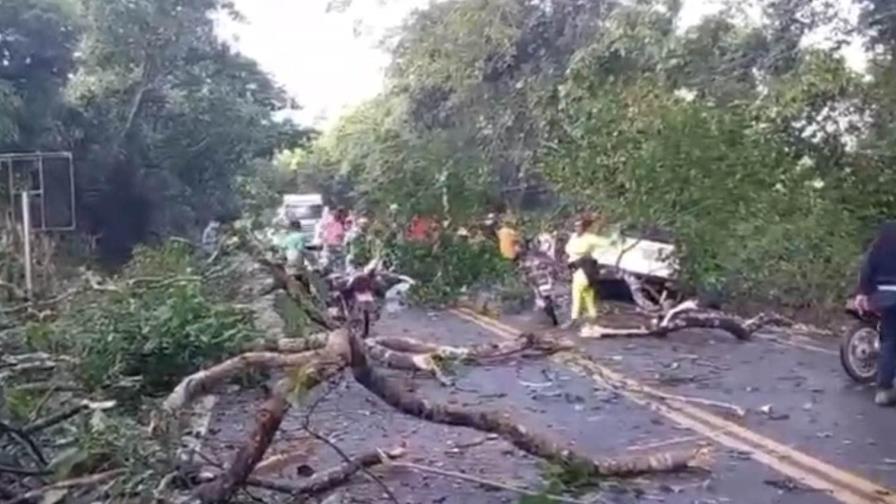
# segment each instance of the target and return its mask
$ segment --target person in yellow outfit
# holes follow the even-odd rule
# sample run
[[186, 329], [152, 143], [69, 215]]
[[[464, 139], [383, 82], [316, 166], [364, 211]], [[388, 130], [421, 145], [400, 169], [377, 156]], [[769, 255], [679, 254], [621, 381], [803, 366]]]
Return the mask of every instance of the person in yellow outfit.
[[497, 234], [500, 254], [505, 258], [512, 261], [518, 258], [520, 238], [519, 234], [515, 228], [515, 222], [513, 218], [509, 217], [502, 222], [502, 226], [498, 229]]
[[[595, 289], [598, 272], [598, 265], [593, 255], [605, 242], [596, 234], [590, 231], [593, 221], [590, 217], [583, 216], [575, 223], [575, 230], [567, 243], [565, 248], [570, 268], [574, 271], [571, 284], [572, 298], [571, 319], [568, 326], [578, 323], [584, 310], [589, 323], [593, 324], [597, 318], [597, 294]], [[593, 332], [593, 327], [587, 326], [582, 329], [583, 333]]]

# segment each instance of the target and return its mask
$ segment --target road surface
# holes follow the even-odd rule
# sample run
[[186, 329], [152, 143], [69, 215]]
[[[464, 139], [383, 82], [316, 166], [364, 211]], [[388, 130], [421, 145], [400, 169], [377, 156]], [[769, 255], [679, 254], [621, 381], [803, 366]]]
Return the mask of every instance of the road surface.
[[[712, 457], [706, 469], [623, 481], [609, 481], [576, 497], [582, 502], [623, 503], [635, 502], [767, 504], [896, 503], [896, 448], [896, 441], [886, 434], [896, 420], [896, 410], [874, 407], [870, 390], [852, 384], [839, 366], [833, 342], [797, 340], [784, 333], [768, 333], [744, 343], [726, 334], [702, 330], [678, 333], [665, 339], [643, 338], [576, 340], [576, 349], [543, 359], [516, 359], [488, 367], [476, 366], [455, 368], [456, 386], [448, 388], [422, 375], [407, 380], [412, 387], [436, 399], [477, 408], [514, 408], [523, 424], [574, 441], [581, 449], [595, 455], [621, 455], [702, 446], [711, 447]], [[458, 472], [542, 492], [551, 479], [546, 465], [505, 443], [468, 429], [434, 425], [394, 412], [348, 379], [322, 399], [310, 417], [297, 407], [285, 421], [271, 452], [312, 454], [264, 477], [296, 481], [305, 473], [334, 465], [341, 460], [332, 448], [311, 438], [303, 427], [305, 423], [349, 454], [372, 448], [406, 447], [407, 461]], [[457, 345], [510, 338], [523, 331], [546, 331], [539, 321], [527, 314], [495, 321], [462, 309], [437, 313], [409, 310], [385, 317], [374, 329], [380, 335], [400, 335]], [[376, 473], [402, 503], [519, 503], [517, 494], [430, 474], [378, 469]], [[260, 396], [257, 392], [221, 395], [212, 416], [206, 448], [224, 460], [242, 438]], [[361, 474], [327, 502], [390, 502], [380, 488]], [[747, 411], [742, 418], [725, 408], [701, 403], [700, 399], [735, 405]], [[318, 401], [316, 396], [302, 399], [305, 405]]]

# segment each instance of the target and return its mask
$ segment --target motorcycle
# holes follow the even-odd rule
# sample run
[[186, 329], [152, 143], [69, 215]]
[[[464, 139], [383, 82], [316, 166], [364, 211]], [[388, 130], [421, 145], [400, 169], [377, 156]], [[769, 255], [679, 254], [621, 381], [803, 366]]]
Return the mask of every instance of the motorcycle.
[[356, 272], [333, 273], [328, 276], [330, 287], [330, 300], [329, 304], [334, 313], [334, 318], [341, 320], [353, 331], [360, 334], [363, 339], [369, 336], [371, 324], [378, 316], [378, 312], [374, 294], [374, 277], [377, 266], [374, 262]]
[[537, 307], [542, 311], [554, 327], [559, 326], [556, 303], [554, 296], [554, 271], [556, 266], [551, 258], [533, 249], [528, 243], [521, 252], [520, 265], [525, 281], [534, 293]]
[[548, 293], [549, 294], [542, 293], [541, 296], [540, 307], [545, 315], [548, 317], [553, 327], [559, 327], [559, 321], [556, 310], [556, 302], [555, 302], [552, 294]]
[[374, 259], [363, 268], [357, 271], [343, 274], [332, 274], [328, 277], [331, 285], [331, 294], [330, 305], [335, 311], [335, 318], [340, 319], [364, 339], [369, 336], [372, 323], [380, 318], [380, 308], [377, 299], [383, 298], [386, 291], [401, 283], [413, 284], [413, 280], [403, 276], [391, 273], [382, 269], [382, 263], [380, 259]]
[[865, 384], [871, 383], [875, 380], [877, 373], [877, 361], [880, 350], [880, 318], [876, 313], [859, 310], [851, 304], [845, 309], [855, 320], [849, 331], [843, 336], [840, 346], [840, 360], [845, 371], [855, 382]]

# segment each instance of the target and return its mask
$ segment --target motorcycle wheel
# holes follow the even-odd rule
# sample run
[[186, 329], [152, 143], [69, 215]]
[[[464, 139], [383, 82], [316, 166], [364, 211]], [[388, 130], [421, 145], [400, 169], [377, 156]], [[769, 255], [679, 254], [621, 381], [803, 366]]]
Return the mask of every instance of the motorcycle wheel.
[[559, 321], [557, 316], [554, 302], [552, 298], [545, 299], [545, 305], [543, 309], [548, 318], [551, 322], [552, 326], [556, 327], [559, 326]]
[[875, 380], [877, 373], [877, 363], [878, 351], [876, 347], [879, 336], [877, 328], [874, 324], [863, 322], [856, 322], [841, 340], [840, 351], [841, 364], [848, 375], [858, 383], [866, 384], [871, 383]]

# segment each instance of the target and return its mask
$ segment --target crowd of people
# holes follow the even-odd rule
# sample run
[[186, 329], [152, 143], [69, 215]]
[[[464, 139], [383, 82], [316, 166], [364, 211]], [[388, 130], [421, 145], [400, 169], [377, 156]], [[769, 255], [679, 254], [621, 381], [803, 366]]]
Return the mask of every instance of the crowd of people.
[[[461, 227], [457, 232], [458, 236], [474, 241], [492, 240], [498, 254], [518, 267], [533, 289], [537, 307], [544, 307], [556, 281], [562, 275], [563, 263], [571, 274], [569, 289], [571, 296], [569, 320], [564, 326], [580, 325], [583, 336], [597, 330], [599, 265], [595, 257], [596, 253], [608, 244], [608, 239], [593, 231], [603, 223], [587, 215], [578, 218], [560, 254], [556, 233], [546, 229], [527, 240], [514, 217], [491, 214], [471, 229]], [[311, 235], [311, 243], [298, 220], [289, 222], [287, 230], [276, 243], [290, 264], [304, 257], [310, 245], [319, 249], [320, 261], [350, 271], [364, 266], [374, 257], [388, 249], [390, 244], [400, 240], [423, 243], [434, 243], [439, 235], [446, 231], [445, 224], [425, 216], [416, 216], [403, 224], [396, 218], [397, 208], [393, 205], [385, 218], [373, 224], [367, 216], [354, 214], [344, 208], [326, 211]], [[883, 405], [896, 405], [896, 390], [893, 383], [896, 376], [896, 220], [883, 225], [865, 257], [853, 304], [858, 311], [876, 314], [881, 319], [876, 403]], [[211, 253], [221, 224], [213, 221], [203, 233], [203, 247]]]
[[561, 276], [562, 269], [557, 266], [564, 263], [571, 274], [570, 291], [571, 297], [570, 318], [563, 326], [568, 327], [581, 325], [582, 335], [592, 335], [597, 331], [599, 266], [594, 254], [608, 244], [607, 240], [593, 231], [596, 223], [594, 218], [588, 215], [582, 215], [574, 222], [574, 227], [565, 244], [563, 258], [558, 255], [556, 234], [544, 229], [529, 240], [518, 229], [516, 218], [510, 217], [504, 218], [495, 232], [500, 253], [504, 258], [517, 264], [533, 288], [537, 308], [544, 307], [556, 279]]
[[[396, 216], [397, 207], [392, 205], [388, 215], [373, 224], [368, 217], [354, 213], [342, 207], [332, 210], [326, 209], [313, 232], [307, 234], [298, 220], [289, 222], [285, 233], [277, 240], [276, 245], [286, 257], [288, 265], [307, 258], [306, 252], [309, 248], [319, 251], [318, 262], [331, 268], [353, 271], [364, 266], [373, 258], [387, 254], [390, 245], [400, 240], [421, 243], [434, 242], [447, 225], [427, 216], [415, 216], [403, 224]], [[518, 267], [533, 290], [537, 308], [543, 308], [562, 272], [563, 257], [558, 252], [556, 233], [545, 229], [530, 238], [525, 237], [519, 226], [519, 222], [511, 215], [501, 217], [493, 213], [471, 228], [462, 227], [457, 230], [458, 236], [475, 242], [492, 241], [501, 257]], [[571, 275], [571, 309], [569, 321], [564, 326], [582, 325], [582, 333], [594, 332], [598, 311], [598, 292], [597, 288], [599, 268], [593, 254], [607, 242], [592, 230], [596, 221], [587, 215], [577, 219], [563, 250], [567, 267]]]
[[312, 231], [303, 228], [300, 220], [286, 217], [275, 223], [275, 227], [285, 228], [278, 233], [274, 233], [273, 245], [286, 257], [288, 265], [295, 265], [296, 261], [310, 259], [309, 251], [317, 251], [314, 262], [328, 269], [337, 270], [353, 271], [363, 267], [374, 258], [382, 254], [389, 244], [401, 239], [414, 242], [432, 241], [440, 231], [439, 225], [432, 219], [417, 215], [402, 229], [396, 216], [397, 208], [394, 204], [385, 217], [375, 222], [365, 215], [351, 211], [342, 206], [334, 209], [325, 208], [321, 217]]
[[369, 219], [364, 216], [354, 215], [341, 206], [333, 211], [326, 209], [313, 230], [305, 230], [299, 219], [286, 219], [286, 231], [277, 238], [274, 244], [284, 254], [288, 266], [295, 266], [297, 262], [308, 259], [310, 250], [319, 250], [318, 261], [331, 268], [350, 270], [359, 267], [369, 260], [369, 255], [364, 252], [369, 224]]

